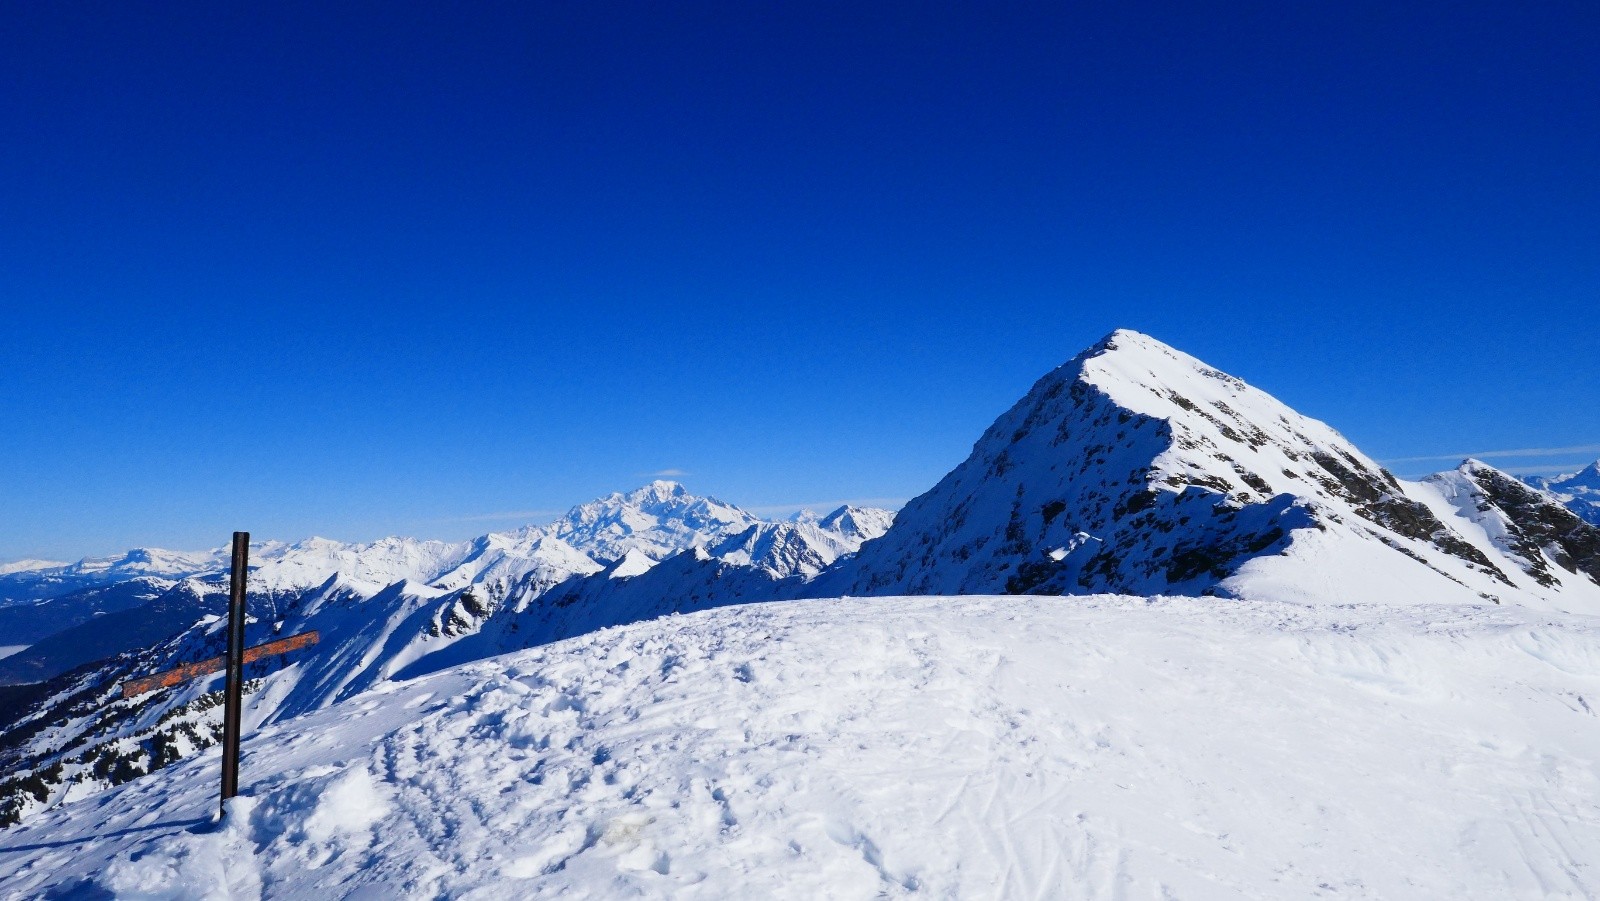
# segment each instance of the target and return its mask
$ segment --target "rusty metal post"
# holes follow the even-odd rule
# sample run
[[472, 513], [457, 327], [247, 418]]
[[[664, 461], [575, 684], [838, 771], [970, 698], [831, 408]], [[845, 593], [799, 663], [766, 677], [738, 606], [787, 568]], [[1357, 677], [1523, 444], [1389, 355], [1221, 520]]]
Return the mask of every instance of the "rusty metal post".
[[240, 744], [246, 608], [246, 581], [248, 562], [249, 533], [236, 531], [233, 536], [227, 641], [221, 789], [222, 815], [226, 813], [225, 802], [237, 794]]

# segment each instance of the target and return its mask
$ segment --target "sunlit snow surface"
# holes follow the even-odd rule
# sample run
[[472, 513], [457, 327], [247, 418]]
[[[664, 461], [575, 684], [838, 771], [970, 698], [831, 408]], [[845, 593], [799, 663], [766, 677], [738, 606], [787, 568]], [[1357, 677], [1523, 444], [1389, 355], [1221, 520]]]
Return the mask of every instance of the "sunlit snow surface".
[[241, 799], [224, 828], [208, 832], [216, 787], [215, 751], [0, 833], [0, 896], [368, 898], [706, 897], [1485, 898], [1595, 897], [1600, 888], [1600, 619], [1505, 606], [1316, 607], [1207, 599], [968, 597], [790, 602], [727, 608], [617, 628], [380, 688], [247, 739]]

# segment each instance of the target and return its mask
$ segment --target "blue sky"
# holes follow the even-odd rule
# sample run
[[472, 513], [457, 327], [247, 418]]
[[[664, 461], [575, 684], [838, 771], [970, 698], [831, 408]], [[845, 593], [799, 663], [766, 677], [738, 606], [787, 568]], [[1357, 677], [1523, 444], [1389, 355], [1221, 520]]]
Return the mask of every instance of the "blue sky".
[[1445, 467], [1456, 454], [1514, 450], [1493, 463], [1549, 472], [1600, 457], [1600, 54], [1600, 7], [1584, 1], [1531, 4], [1229, 4], [1227, 9], [1130, 4], [490, 4], [412, 9], [400, 4], [35, 4], [15, 9], [0, 42], [0, 362], [0, 558], [82, 556], [136, 545], [213, 546], [238, 527], [274, 537], [464, 536], [516, 524], [672, 470], [692, 489], [756, 508], [916, 495], [961, 460], [983, 428], [1043, 373], [1115, 327], [1139, 328], [1268, 390], [1409, 474]]

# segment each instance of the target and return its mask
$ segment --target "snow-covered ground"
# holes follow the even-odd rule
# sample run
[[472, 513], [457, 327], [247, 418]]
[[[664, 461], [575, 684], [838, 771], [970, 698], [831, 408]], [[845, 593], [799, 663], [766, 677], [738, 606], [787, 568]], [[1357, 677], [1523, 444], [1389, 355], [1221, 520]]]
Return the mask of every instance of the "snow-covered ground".
[[27, 649], [30, 645], [23, 644], [19, 645], [0, 645], [0, 659], [11, 656]]
[[1092, 597], [892, 598], [791, 602], [732, 607], [616, 628], [375, 689], [336, 706], [270, 727], [246, 740], [242, 796], [221, 828], [212, 829], [216, 750], [0, 832], [0, 897], [540, 898], [629, 897], [1492, 898], [1596, 897], [1600, 880], [1600, 619], [1506, 606], [1310, 606], [1211, 599]]

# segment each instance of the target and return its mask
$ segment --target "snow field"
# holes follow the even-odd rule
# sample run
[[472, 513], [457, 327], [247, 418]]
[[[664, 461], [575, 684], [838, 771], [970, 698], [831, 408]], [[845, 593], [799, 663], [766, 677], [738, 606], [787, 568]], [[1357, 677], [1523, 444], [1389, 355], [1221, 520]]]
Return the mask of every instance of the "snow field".
[[393, 684], [247, 738], [240, 797], [220, 830], [207, 826], [216, 790], [215, 752], [0, 832], [0, 897], [102, 890], [120, 898], [964, 897], [1035, 898], [1584, 898], [1600, 893], [1600, 620], [1507, 607], [1306, 607], [1279, 603], [1102, 597], [859, 598], [732, 607], [626, 626]]

